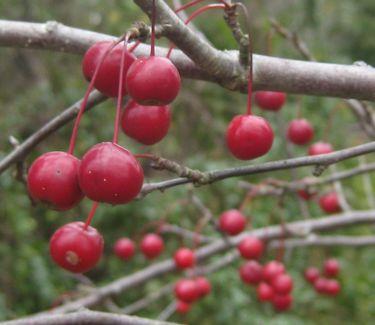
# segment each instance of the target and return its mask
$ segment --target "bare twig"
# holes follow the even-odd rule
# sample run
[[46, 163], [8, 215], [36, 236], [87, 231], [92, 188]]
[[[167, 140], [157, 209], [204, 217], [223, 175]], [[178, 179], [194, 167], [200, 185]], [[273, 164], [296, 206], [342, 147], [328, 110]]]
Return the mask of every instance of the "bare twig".
[[[322, 155], [301, 157], [291, 159], [262, 163], [263, 164], [231, 168], [203, 173], [204, 175], [204, 180], [209, 180], [210, 183], [216, 182], [228, 178], [240, 176], [265, 173], [280, 170], [287, 170], [293, 168], [309, 166], [322, 166], [327, 167], [335, 163], [354, 157], [370, 153], [375, 151], [375, 142], [369, 142], [369, 143], [345, 149]], [[191, 183], [192, 179], [182, 178], [177, 178], [155, 183], [144, 184], [141, 194], [141, 198], [153, 191], [158, 190], [162, 191], [179, 185]]]
[[87, 310], [67, 314], [57, 315], [56, 314], [50, 315], [46, 314], [41, 316], [35, 316], [12, 321], [3, 322], [4, 325], [48, 325], [52, 324], [57, 325], [106, 325], [172, 325], [177, 323], [173, 323], [148, 319], [132, 316], [121, 315], [110, 313], [99, 312]]
[[[337, 180], [333, 182], [333, 183], [336, 194], [337, 192], [340, 207], [346, 212], [350, 211], [351, 209], [346, 199], [346, 198], [342, 185], [340, 181]], [[332, 165], [332, 170], [333, 172], [337, 172], [337, 169], [335, 165]]]

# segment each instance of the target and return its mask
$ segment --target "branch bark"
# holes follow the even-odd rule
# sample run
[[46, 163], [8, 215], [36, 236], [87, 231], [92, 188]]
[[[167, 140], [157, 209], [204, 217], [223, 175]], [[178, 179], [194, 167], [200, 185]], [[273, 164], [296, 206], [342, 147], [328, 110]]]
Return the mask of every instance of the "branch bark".
[[157, 321], [133, 316], [121, 315], [109, 313], [85, 310], [64, 315], [50, 315], [46, 314], [42, 315], [29, 317], [12, 321], [1, 322], [5, 325], [48, 325], [52, 324], [57, 325], [106, 325], [179, 325], [176, 323], [161, 321]]
[[[354, 98], [375, 101], [375, 70], [370, 67], [299, 61], [259, 55], [254, 55], [253, 63], [254, 83], [254, 89], [265, 89], [300, 94], [348, 98]], [[238, 51], [219, 51], [211, 48], [186, 27], [171, 10], [165, 11], [165, 5], [160, 5], [161, 1], [158, 1], [159, 22], [163, 24], [164, 35], [173, 41], [183, 52], [174, 49], [171, 58], [178, 68], [183, 77], [215, 82], [230, 90], [247, 92], [247, 72], [241, 68], [238, 62]], [[57, 22], [35, 23], [0, 20], [0, 46], [50, 50], [73, 53], [82, 55], [89, 46], [98, 41], [115, 39], [112, 36], [69, 27]], [[149, 46], [142, 45], [135, 52], [136, 56], [149, 55]], [[150, 2], [145, 0], [137, 0], [138, 5], [142, 2], [142, 9], [149, 10]], [[167, 50], [163, 48], [157, 48], [157, 55], [165, 55]], [[202, 48], [198, 47], [201, 43], [205, 45]]]

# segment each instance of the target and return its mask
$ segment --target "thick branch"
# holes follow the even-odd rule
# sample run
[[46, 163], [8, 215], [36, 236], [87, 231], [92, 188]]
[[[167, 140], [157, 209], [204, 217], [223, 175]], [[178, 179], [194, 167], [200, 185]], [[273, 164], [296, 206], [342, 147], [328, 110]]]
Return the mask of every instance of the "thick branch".
[[[299, 94], [375, 100], [375, 70], [370, 67], [309, 62], [254, 55], [254, 88], [275, 90]], [[197, 64], [196, 65], [185, 55], [181, 51], [175, 50], [171, 58], [180, 71], [183, 77], [212, 81], [215, 81], [228, 89], [247, 92], [247, 72], [242, 70], [238, 61], [238, 51], [219, 51], [211, 48], [186, 27], [170, 9], [166, 11], [159, 12], [159, 23], [170, 24], [163, 26], [163, 32]], [[97, 41], [113, 39], [113, 36], [91, 32], [75, 28], [68, 27], [56, 22], [34, 23], [0, 20], [0, 46], [20, 47], [60, 51], [81, 54], [92, 44]], [[149, 54], [149, 47], [142, 45], [135, 52], [137, 56]], [[151, 2], [144, 0], [137, 0], [137, 2], [143, 2], [146, 9], [150, 6]], [[157, 49], [158, 55], [166, 55], [166, 49]]]
[[[173, 260], [169, 259], [150, 266], [133, 274], [117, 280], [90, 293], [85, 297], [56, 308], [48, 313], [64, 313], [78, 310], [80, 308], [94, 306], [109, 296], [115, 295], [142, 284], [152, 279], [176, 270]], [[375, 223], [375, 211], [364, 211], [360, 212], [354, 212], [330, 216], [325, 218], [299, 221], [288, 224], [288, 234], [295, 234], [313, 232], [319, 232], [361, 224], [371, 223]], [[235, 237], [227, 239], [220, 239], [199, 249], [196, 250], [197, 260], [202, 261], [214, 255], [227, 250], [232, 247], [236, 246], [245, 236], [252, 235], [265, 240], [270, 240], [279, 238], [285, 236], [285, 229], [280, 226], [269, 226], [271, 227], [262, 228], [247, 232]]]
[[50, 315], [46, 314], [41, 316], [35, 316], [12, 321], [2, 322], [2, 324], [7, 325], [82, 325], [131, 325], [177, 325], [177, 323], [158, 321], [133, 316], [119, 315], [117, 314], [100, 312], [85, 310], [86, 311], [81, 311], [63, 315]]

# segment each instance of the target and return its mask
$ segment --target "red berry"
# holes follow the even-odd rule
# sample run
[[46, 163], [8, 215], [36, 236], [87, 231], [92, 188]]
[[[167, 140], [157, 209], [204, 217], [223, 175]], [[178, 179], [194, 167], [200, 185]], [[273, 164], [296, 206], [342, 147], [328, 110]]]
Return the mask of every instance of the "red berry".
[[308, 200], [312, 199], [316, 194], [317, 193], [312, 193], [305, 190], [298, 190], [297, 193], [300, 198], [307, 201]]
[[195, 262], [195, 255], [193, 251], [187, 248], [181, 248], [176, 251], [176, 252], [174, 256], [174, 260], [177, 267], [177, 268], [182, 269], [190, 268], [190, 267], [194, 266]]
[[79, 182], [82, 190], [92, 201], [104, 202], [112, 204], [123, 204], [132, 200], [137, 196], [141, 189], [143, 184], [143, 170], [136, 158], [127, 150], [116, 144], [108, 142], [103, 142], [92, 147], [84, 156], [81, 163], [79, 171]]
[[326, 294], [332, 296], [336, 296], [341, 291], [341, 287], [339, 282], [337, 280], [333, 279], [328, 279], [326, 283], [325, 292]]
[[139, 104], [134, 101], [129, 101], [125, 107], [122, 115], [121, 124], [123, 132], [130, 137], [145, 145], [151, 145], [156, 143], [163, 139], [167, 133], [170, 125], [171, 116], [169, 106], [144, 106]]
[[248, 261], [240, 267], [239, 271], [240, 275], [242, 281], [249, 284], [255, 285], [259, 284], [262, 280], [263, 279], [262, 272], [262, 266], [256, 261]]
[[27, 179], [29, 193], [33, 199], [46, 204], [54, 209], [62, 211], [70, 209], [79, 203], [84, 196], [80, 188], [78, 181], [78, 171], [80, 163], [80, 160], [68, 153], [55, 151], [46, 153], [36, 159], [31, 166], [28, 173], [28, 181]]
[[116, 241], [116, 242], [113, 248], [114, 252], [119, 258], [123, 260], [127, 260], [131, 258], [135, 253], [135, 245], [133, 241], [131, 239], [127, 238], [121, 238]]
[[289, 140], [293, 143], [298, 145], [302, 145], [306, 144], [312, 140], [314, 134], [314, 130], [311, 125], [306, 119], [300, 118], [301, 119], [296, 119], [290, 122], [287, 129], [287, 136]]
[[326, 260], [324, 264], [324, 274], [328, 277], [336, 277], [338, 274], [340, 270], [340, 266], [339, 262], [335, 259], [334, 258], [330, 258]]
[[330, 192], [320, 197], [319, 201], [319, 205], [322, 210], [327, 213], [333, 213], [340, 212], [341, 210], [337, 194], [334, 192]]
[[176, 311], [180, 314], [184, 314], [188, 313], [191, 307], [191, 305], [182, 301], [177, 301], [176, 304]]
[[84, 222], [73, 222], [64, 225], [55, 231], [50, 240], [50, 254], [55, 263], [67, 270], [76, 273], [80, 273], [88, 271], [94, 267], [101, 257], [104, 243], [101, 234], [94, 228], [90, 226], [86, 228]]
[[323, 142], [317, 142], [310, 146], [308, 153], [310, 155], [314, 155], [327, 154], [333, 152], [333, 148], [331, 145], [331, 144]]
[[279, 274], [273, 278], [271, 283], [273, 288], [274, 292], [280, 295], [284, 295], [288, 294], [292, 291], [293, 287], [293, 281], [291, 277], [287, 274]]
[[258, 300], [262, 302], [271, 301], [273, 297], [274, 293], [272, 287], [268, 284], [264, 282], [261, 282], [258, 286], [256, 292], [257, 290], [257, 296]]
[[205, 277], [201, 276], [195, 278], [195, 281], [198, 288], [200, 298], [205, 296], [210, 293], [212, 288], [211, 285], [210, 281]]
[[286, 98], [286, 94], [281, 92], [265, 91], [257, 91], [255, 94], [255, 101], [258, 106], [262, 109], [272, 111], [279, 111], [282, 107], [285, 102]]
[[195, 281], [191, 279], [180, 279], [175, 285], [174, 290], [176, 298], [186, 303], [190, 303], [198, 299], [199, 297], [199, 289], [197, 285], [196, 281]]
[[[123, 49], [123, 44], [118, 44], [108, 54], [102, 63], [101, 67], [100, 67], [94, 83], [95, 88], [107, 96], [112, 97], [117, 97], [118, 93], [120, 73], [121, 57]], [[102, 57], [109, 47], [113, 45], [113, 41], [104, 41], [102, 42], [98, 42], [92, 45], [87, 51], [84, 56], [82, 64], [82, 68], [85, 78], [89, 81], [91, 80], [95, 71], [96, 67], [100, 62]], [[126, 52], [124, 68], [124, 79], [129, 68], [136, 59], [132, 53]], [[126, 95], [126, 81], [123, 84], [123, 94]]]
[[149, 233], [143, 237], [140, 247], [142, 252], [147, 259], [152, 259], [157, 257], [160, 255], [164, 248], [164, 242], [162, 238], [158, 235], [153, 233]]
[[273, 296], [272, 301], [273, 308], [277, 311], [285, 311], [289, 309], [290, 309], [291, 306], [293, 301], [293, 297], [290, 295], [279, 295], [277, 294]]
[[235, 157], [242, 160], [247, 160], [256, 158], [264, 155], [271, 149], [274, 137], [272, 128], [268, 122], [261, 117], [252, 115], [236, 115], [231, 121], [227, 129], [226, 140], [228, 148]]
[[127, 89], [131, 97], [140, 104], [145, 105], [166, 105], [171, 103], [175, 99], [178, 94], [180, 86], [180, 76], [178, 71], [172, 62], [168, 58], [153, 56], [150, 57], [138, 58], [131, 66], [126, 76]]
[[246, 225], [246, 219], [244, 215], [238, 210], [232, 209], [234, 210], [229, 210], [222, 213], [219, 218], [219, 227], [221, 231], [229, 235], [233, 236], [238, 234], [244, 230]]
[[264, 281], [269, 282], [267, 283], [272, 283], [273, 279], [277, 276], [284, 273], [285, 272], [285, 268], [283, 264], [280, 262], [274, 260], [265, 264], [263, 268], [263, 277]]
[[239, 251], [242, 257], [246, 259], [255, 259], [255, 260], [259, 259], [263, 252], [264, 248], [263, 242], [259, 239], [255, 237], [247, 236], [239, 243], [238, 248]]
[[313, 284], [319, 277], [320, 275], [320, 273], [318, 269], [314, 267], [310, 267], [305, 270], [304, 275], [305, 280]]
[[321, 277], [317, 279], [316, 279], [314, 283], [314, 288], [316, 292], [322, 294], [326, 293], [327, 283], [329, 280], [325, 278], [321, 278]]

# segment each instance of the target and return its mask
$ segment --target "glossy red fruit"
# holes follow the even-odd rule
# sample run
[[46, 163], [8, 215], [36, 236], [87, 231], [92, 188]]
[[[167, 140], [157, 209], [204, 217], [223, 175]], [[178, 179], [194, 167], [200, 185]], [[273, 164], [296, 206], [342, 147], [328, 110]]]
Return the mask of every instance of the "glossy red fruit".
[[90, 226], [86, 228], [84, 222], [73, 222], [64, 225], [55, 231], [50, 240], [50, 254], [55, 263], [61, 267], [71, 272], [78, 273], [87, 272], [95, 266], [99, 260], [102, 254], [104, 242], [100, 233], [94, 228]]
[[199, 293], [199, 297], [201, 298], [207, 295], [211, 292], [212, 287], [210, 282], [207, 278], [203, 276], [199, 276], [194, 279], [198, 288]]
[[315, 280], [314, 284], [314, 288], [317, 293], [324, 294], [326, 293], [327, 284], [329, 280], [325, 278], [319, 277], [319, 278]]
[[280, 262], [275, 260], [272, 260], [265, 264], [263, 268], [263, 277], [264, 281], [269, 282], [267, 283], [272, 283], [273, 279], [279, 275], [285, 273], [285, 269], [284, 265]]
[[181, 279], [175, 284], [174, 291], [176, 298], [186, 303], [191, 303], [198, 299], [199, 297], [199, 289], [195, 281], [191, 279]]
[[170, 110], [168, 106], [147, 106], [141, 105], [132, 100], [128, 102], [124, 109], [121, 119], [121, 124], [123, 132], [134, 140], [146, 145], [152, 145], [162, 140], [167, 135], [170, 124], [171, 118]]
[[222, 213], [219, 218], [219, 229], [223, 232], [229, 235], [233, 236], [238, 234], [244, 230], [246, 225], [246, 217], [239, 210], [231, 209], [233, 210], [228, 210]]
[[239, 271], [241, 280], [246, 283], [253, 285], [257, 285], [261, 282], [263, 278], [262, 267], [257, 261], [249, 261], [242, 265], [241, 264]]
[[245, 160], [253, 159], [264, 155], [271, 149], [274, 137], [272, 129], [268, 121], [259, 116], [249, 115], [236, 115], [231, 121], [227, 129], [226, 138], [227, 145], [232, 154], [238, 159]]
[[73, 207], [79, 203], [84, 196], [80, 188], [78, 180], [78, 171], [81, 161], [72, 155], [65, 152], [54, 151], [46, 153], [37, 158], [32, 164], [28, 172], [27, 182], [29, 193], [34, 200], [39, 201], [56, 210], [64, 211]]
[[184, 314], [188, 313], [191, 308], [191, 305], [182, 301], [177, 301], [176, 304], [176, 311], [180, 314]]
[[287, 274], [279, 274], [272, 279], [271, 284], [273, 289], [276, 294], [282, 295], [286, 295], [290, 293], [293, 289], [293, 279]]
[[164, 248], [164, 242], [162, 238], [158, 235], [153, 233], [149, 233], [144, 236], [141, 242], [140, 248], [144, 256], [148, 259], [152, 259], [157, 257], [160, 255]]
[[325, 290], [326, 295], [335, 296], [340, 293], [341, 289], [341, 285], [340, 284], [337, 280], [333, 279], [329, 279], [326, 283]]
[[144, 105], [168, 105], [175, 99], [178, 94], [180, 86], [180, 76], [178, 71], [172, 62], [168, 58], [153, 56], [148, 57], [138, 58], [129, 69], [126, 78], [127, 89], [130, 96], [138, 103]]
[[330, 153], [334, 151], [332, 146], [331, 145], [331, 144], [323, 142], [317, 142], [310, 146], [308, 153], [310, 155], [315, 155], [326, 154]]
[[322, 210], [327, 213], [333, 213], [340, 212], [341, 210], [337, 194], [335, 192], [331, 192], [326, 194], [325, 194], [319, 198], [319, 205]]
[[79, 183], [82, 190], [92, 201], [104, 202], [112, 204], [124, 204], [134, 199], [139, 193], [142, 187], [144, 177], [142, 168], [136, 158], [129, 151], [118, 145], [110, 142], [103, 142], [94, 146], [83, 156], [79, 171]]
[[257, 299], [262, 302], [272, 301], [272, 300], [274, 293], [272, 287], [268, 284], [264, 282], [261, 282], [258, 286], [256, 291], [257, 293]]
[[334, 258], [328, 258], [324, 263], [323, 271], [326, 276], [329, 277], [335, 277], [339, 274], [340, 270], [340, 265], [339, 261]]
[[255, 237], [247, 236], [239, 243], [238, 248], [239, 251], [241, 256], [246, 259], [253, 259], [258, 260], [261, 256], [264, 250], [264, 246], [263, 242], [259, 239]]
[[125, 260], [129, 260], [135, 253], [135, 246], [134, 242], [130, 239], [125, 237], [117, 240], [113, 248], [114, 252], [120, 259]]
[[[107, 96], [112, 97], [117, 97], [118, 93], [120, 73], [121, 57], [123, 49], [123, 44], [120, 43], [114, 47], [104, 60], [98, 72], [96, 79], [94, 83], [94, 87]], [[101, 58], [113, 43], [110, 41], [104, 41], [102, 42], [97, 42], [90, 47], [85, 54], [82, 63], [82, 68], [85, 78], [89, 81], [91, 80], [95, 71], [96, 67], [100, 62]], [[129, 68], [136, 59], [132, 53], [126, 52], [124, 68], [124, 79]], [[126, 94], [126, 81], [123, 84], [123, 93]]]
[[314, 267], [310, 267], [305, 270], [304, 275], [305, 280], [311, 283], [312, 284], [319, 278], [320, 274], [318, 268]]
[[300, 118], [301, 119], [296, 119], [290, 122], [287, 129], [287, 136], [288, 140], [295, 144], [300, 145], [304, 145], [311, 141], [313, 137], [314, 133], [314, 130], [310, 123], [306, 119]]
[[280, 311], [285, 311], [291, 308], [293, 300], [293, 297], [290, 295], [281, 295], [275, 294], [272, 299], [272, 304], [274, 309], [277, 311], [282, 312]]
[[193, 251], [187, 248], [180, 248], [175, 252], [174, 257], [174, 261], [177, 267], [177, 268], [182, 269], [193, 267], [195, 263], [195, 255]]
[[281, 92], [265, 91], [257, 91], [255, 94], [255, 101], [258, 106], [262, 109], [270, 111], [278, 111], [281, 109], [285, 102], [286, 98], [286, 94]]

